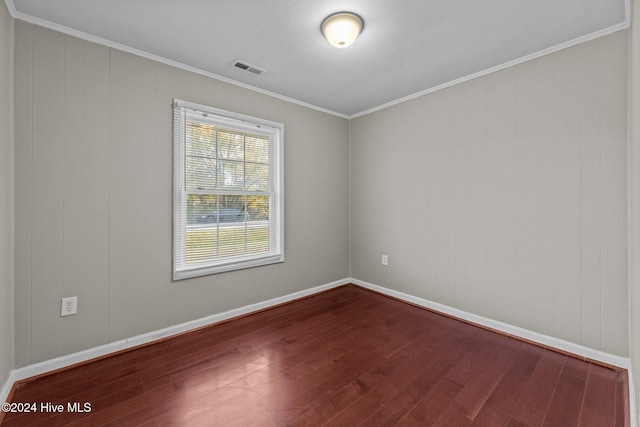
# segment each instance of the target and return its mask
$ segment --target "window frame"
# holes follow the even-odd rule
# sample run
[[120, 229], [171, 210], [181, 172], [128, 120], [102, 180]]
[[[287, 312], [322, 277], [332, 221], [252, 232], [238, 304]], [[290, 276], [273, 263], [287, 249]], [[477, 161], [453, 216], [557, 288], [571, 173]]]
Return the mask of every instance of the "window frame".
[[[173, 281], [284, 262], [284, 124], [174, 98], [172, 106], [173, 114], [173, 215], [172, 219], [173, 233], [172, 251], [173, 261], [172, 265]], [[186, 139], [187, 117], [195, 114], [201, 115], [200, 120], [232, 130], [269, 135], [269, 187], [267, 191], [269, 198], [269, 251], [265, 253], [229, 257], [214, 261], [201, 262], [188, 267], [184, 259], [186, 251], [187, 203], [187, 195], [201, 192], [186, 189]], [[265, 195], [265, 192], [217, 190], [218, 193], [237, 193], [241, 195]], [[209, 190], [206, 194], [215, 193], [216, 190]]]

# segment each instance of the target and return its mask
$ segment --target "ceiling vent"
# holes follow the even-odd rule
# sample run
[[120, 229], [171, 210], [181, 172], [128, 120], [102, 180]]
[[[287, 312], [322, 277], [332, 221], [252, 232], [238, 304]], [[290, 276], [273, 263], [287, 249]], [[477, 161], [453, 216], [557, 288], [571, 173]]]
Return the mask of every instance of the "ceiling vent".
[[233, 66], [237, 67], [238, 68], [252, 73], [256, 75], [259, 75], [265, 72], [266, 72], [266, 70], [250, 64], [246, 62], [235, 59], [233, 62]]

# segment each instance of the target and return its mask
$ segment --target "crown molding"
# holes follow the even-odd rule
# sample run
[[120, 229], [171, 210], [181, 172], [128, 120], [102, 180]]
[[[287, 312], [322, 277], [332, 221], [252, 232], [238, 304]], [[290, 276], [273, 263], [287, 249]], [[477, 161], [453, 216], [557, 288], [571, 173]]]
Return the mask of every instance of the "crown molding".
[[12, 0], [4, 0], [11, 16], [15, 19], [19, 20], [55, 31], [87, 41], [145, 58], [160, 63], [207, 77], [281, 100], [314, 110], [342, 118], [349, 119], [348, 115], [334, 111], [306, 102], [257, 87], [176, 61], [119, 43], [42, 19], [16, 10]]
[[625, 0], [625, 18], [624, 22], [524, 56], [477, 72], [415, 93], [350, 115], [341, 113], [244, 83], [176, 61], [87, 33], [64, 26], [23, 13], [16, 10], [13, 0], [4, 0], [8, 10], [13, 18], [66, 34], [74, 37], [146, 58], [161, 63], [201, 75], [291, 103], [349, 120], [373, 113], [452, 86], [526, 62], [536, 58], [556, 52], [630, 27], [631, 0]]
[[349, 120], [370, 114], [411, 100], [453, 86], [508, 68], [512, 67], [525, 62], [580, 44], [629, 28], [630, 25], [627, 11], [627, 17], [625, 22], [574, 39], [533, 53], [475, 73], [429, 88], [384, 104], [363, 111], [349, 116]]
[[5, 4], [8, 10], [10, 15], [14, 18], [15, 18], [17, 13], [18, 13], [13, 2], [13, 0], [5, 0]]

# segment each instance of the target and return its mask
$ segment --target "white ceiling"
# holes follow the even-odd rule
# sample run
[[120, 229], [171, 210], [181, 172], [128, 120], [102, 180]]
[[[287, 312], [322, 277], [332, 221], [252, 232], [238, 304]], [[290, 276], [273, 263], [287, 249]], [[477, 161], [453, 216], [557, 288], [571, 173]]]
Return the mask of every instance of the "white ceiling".
[[[345, 116], [351, 116], [464, 77], [475, 74], [556, 46], [610, 32], [628, 26], [628, 0], [323, 0], [5, 0], [14, 17], [92, 40], [104, 39], [106, 44], [153, 55], [327, 110]], [[348, 49], [337, 49], [329, 45], [320, 32], [321, 21], [329, 14], [346, 10], [363, 16], [366, 25], [358, 40]], [[232, 61], [237, 58], [265, 69], [267, 73], [257, 76], [232, 66]]]

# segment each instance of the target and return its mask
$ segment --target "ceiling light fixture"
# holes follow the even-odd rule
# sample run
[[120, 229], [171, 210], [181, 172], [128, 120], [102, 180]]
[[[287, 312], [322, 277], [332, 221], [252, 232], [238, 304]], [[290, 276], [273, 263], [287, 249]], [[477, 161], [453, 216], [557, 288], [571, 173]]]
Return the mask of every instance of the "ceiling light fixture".
[[321, 30], [322, 32], [332, 46], [339, 48], [345, 48], [351, 45], [356, 39], [362, 30], [364, 23], [361, 17], [356, 14], [349, 12], [339, 12], [329, 16], [322, 21]]

